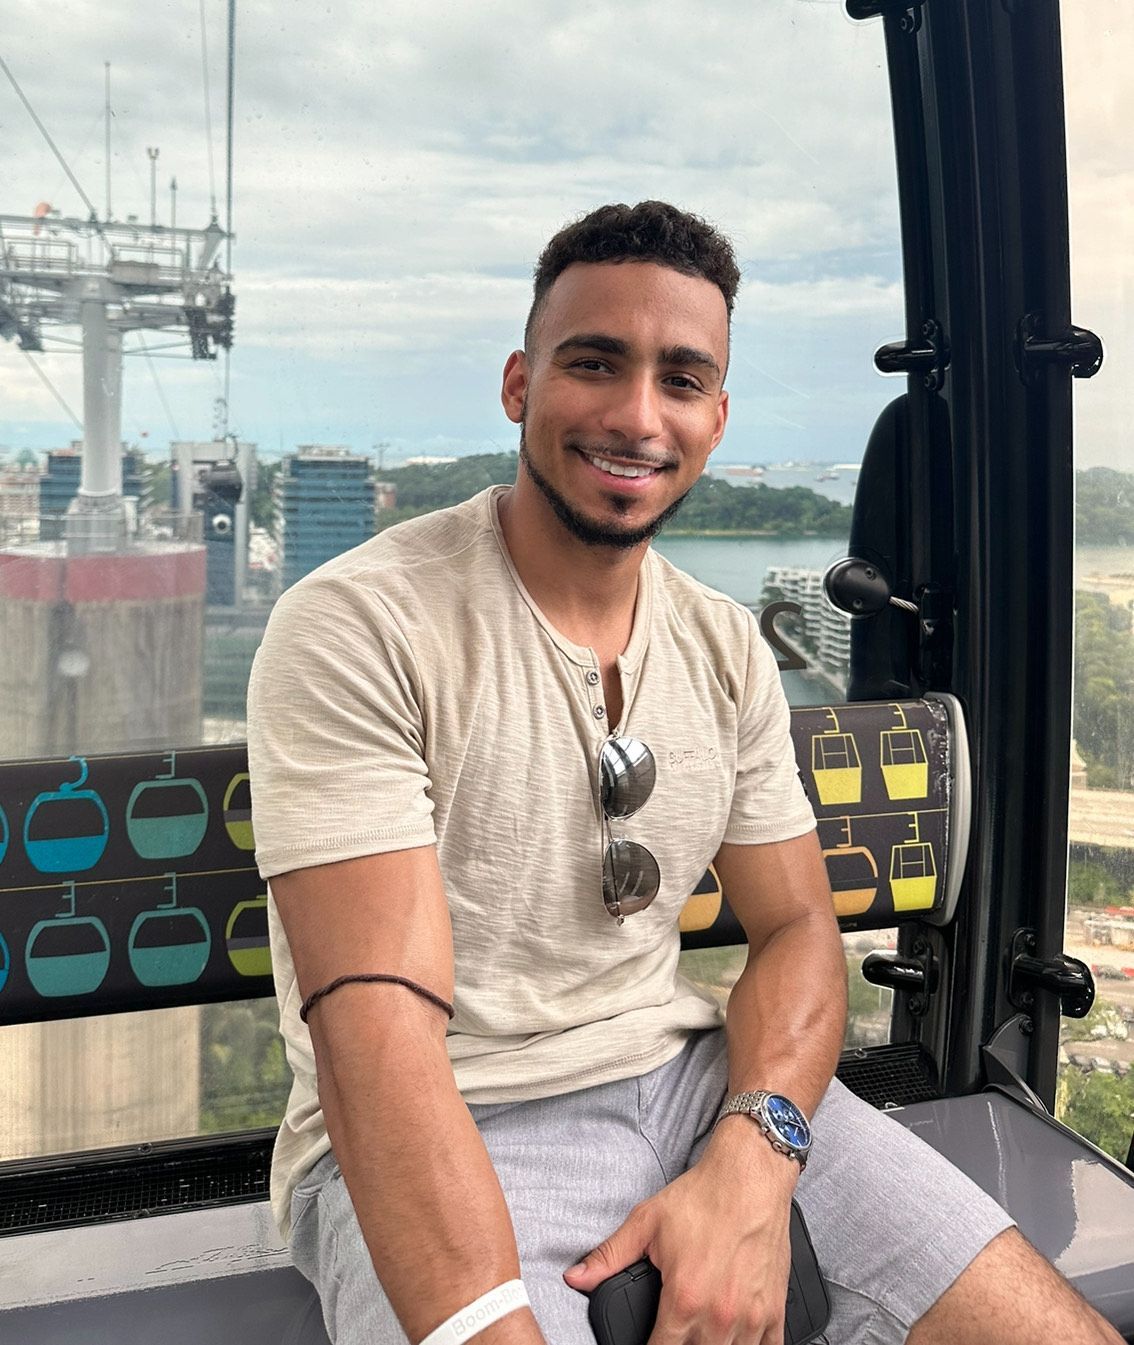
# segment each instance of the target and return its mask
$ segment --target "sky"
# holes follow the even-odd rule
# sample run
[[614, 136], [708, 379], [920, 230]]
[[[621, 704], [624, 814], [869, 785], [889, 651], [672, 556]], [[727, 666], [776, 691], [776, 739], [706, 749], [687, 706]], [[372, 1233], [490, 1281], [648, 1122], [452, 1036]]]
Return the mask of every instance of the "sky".
[[[499, 407], [500, 368], [521, 337], [535, 256], [558, 226], [603, 201], [666, 197], [709, 218], [734, 239], [744, 276], [734, 326], [730, 424], [718, 462], [857, 461], [879, 409], [903, 387], [872, 370], [873, 349], [904, 334], [897, 208], [881, 24], [849, 21], [840, 0], [726, 0], [696, 8], [666, 0], [581, 1], [569, 7], [496, 0], [388, 0], [381, 6], [237, 0], [233, 266], [237, 308], [227, 428], [274, 454], [307, 442], [342, 444], [386, 458], [513, 449], [517, 433]], [[101, 213], [105, 203], [104, 62], [111, 62], [113, 216], [149, 218], [149, 147], [158, 147], [158, 219], [169, 222], [169, 177], [177, 175], [179, 225], [208, 223], [211, 189], [224, 213], [225, 0], [73, 0], [66, 6], [6, 0], [0, 53]], [[1087, 260], [1076, 268], [1076, 321], [1105, 333], [1112, 364], [1090, 385], [1079, 385], [1080, 444], [1114, 464], [1110, 430], [1123, 434], [1115, 357], [1129, 340], [1134, 268], [1129, 210], [1134, 154], [1116, 132], [1134, 103], [1121, 61], [1134, 28], [1126, 0], [1065, 4], [1068, 57], [1093, 73], [1069, 115], [1075, 236]], [[123, 437], [162, 455], [170, 438], [211, 438], [223, 364], [133, 357], [125, 361]], [[0, 213], [28, 214], [43, 200], [71, 216], [87, 211], [8, 82], [0, 74]], [[0, 342], [0, 447], [56, 447], [79, 434], [14, 344]], [[36, 357], [73, 412], [82, 415], [81, 364], [73, 353]], [[202, 44], [209, 73], [211, 141], [206, 132]]]

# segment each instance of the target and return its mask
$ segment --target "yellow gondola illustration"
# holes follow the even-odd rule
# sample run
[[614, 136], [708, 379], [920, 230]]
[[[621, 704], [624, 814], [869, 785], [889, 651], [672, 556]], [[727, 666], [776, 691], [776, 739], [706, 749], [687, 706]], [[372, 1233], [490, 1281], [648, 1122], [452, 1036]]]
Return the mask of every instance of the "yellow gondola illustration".
[[832, 708], [824, 708], [823, 713], [830, 717], [832, 727], [812, 736], [812, 771], [820, 802], [824, 805], [859, 803], [862, 796], [862, 772], [861, 761], [854, 735], [840, 730], [837, 715]]
[[242, 851], [252, 851], [255, 847], [251, 816], [250, 776], [246, 771], [233, 776], [226, 789], [223, 800], [223, 813], [225, 828], [234, 846]]
[[891, 709], [898, 719], [899, 727], [881, 731], [881, 769], [889, 799], [927, 798], [929, 793], [928, 762], [924, 738], [921, 730], [909, 727], [904, 710], [900, 705], [891, 705]]
[[242, 901], [231, 912], [225, 928], [226, 951], [232, 965], [239, 975], [250, 977], [271, 975], [271, 961], [267, 917], [267, 893], [253, 899]]
[[680, 932], [685, 933], [706, 930], [712, 926], [720, 913], [722, 904], [722, 890], [719, 877], [711, 864], [697, 884], [682, 910], [679, 922]]
[[920, 839], [918, 813], [910, 813], [911, 839], [894, 846], [891, 853], [890, 883], [895, 911], [923, 910], [933, 908], [937, 884], [937, 869], [932, 845]]
[[878, 887], [878, 866], [872, 851], [865, 846], [853, 844], [852, 820], [849, 816], [840, 819], [844, 837], [835, 847], [821, 851], [826, 864], [838, 917], [862, 914], [868, 910], [874, 901]]

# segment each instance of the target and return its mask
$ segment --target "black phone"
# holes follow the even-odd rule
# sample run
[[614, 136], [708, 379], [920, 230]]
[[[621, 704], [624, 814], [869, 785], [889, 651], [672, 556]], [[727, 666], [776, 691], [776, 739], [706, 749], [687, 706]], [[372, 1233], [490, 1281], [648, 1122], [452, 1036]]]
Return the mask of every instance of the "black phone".
[[[661, 1293], [661, 1274], [649, 1260], [641, 1260], [598, 1285], [591, 1295], [589, 1307], [590, 1323], [598, 1345], [646, 1345], [655, 1322]], [[790, 1218], [791, 1269], [789, 1279], [785, 1325], [785, 1345], [807, 1345], [825, 1329], [830, 1317], [830, 1301], [802, 1214], [793, 1200]]]

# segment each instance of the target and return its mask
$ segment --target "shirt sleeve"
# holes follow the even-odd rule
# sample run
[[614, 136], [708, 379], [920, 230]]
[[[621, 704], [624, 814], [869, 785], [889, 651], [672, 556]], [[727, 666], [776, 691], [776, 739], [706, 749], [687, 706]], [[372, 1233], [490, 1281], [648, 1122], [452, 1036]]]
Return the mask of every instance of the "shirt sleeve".
[[723, 839], [727, 843], [743, 844], [766, 843], [790, 839], [813, 830], [817, 822], [802, 785], [790, 730], [790, 710], [782, 688], [779, 670], [773, 653], [761, 635], [755, 618], [750, 615], [747, 677], [738, 714], [737, 775], [731, 811]]
[[348, 578], [321, 577], [302, 582], [278, 600], [252, 667], [248, 697], [248, 750], [256, 860], [261, 877], [351, 858], [434, 843], [430, 781], [424, 757], [424, 722], [414, 653], [378, 595]]

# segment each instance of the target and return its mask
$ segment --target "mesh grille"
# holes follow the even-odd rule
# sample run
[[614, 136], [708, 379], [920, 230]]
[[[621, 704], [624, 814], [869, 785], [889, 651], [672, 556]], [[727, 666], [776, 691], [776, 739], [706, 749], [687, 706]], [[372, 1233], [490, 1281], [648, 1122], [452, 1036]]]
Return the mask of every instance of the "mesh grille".
[[192, 1150], [139, 1153], [137, 1149], [72, 1164], [62, 1170], [37, 1164], [34, 1169], [10, 1169], [0, 1174], [0, 1236], [33, 1231], [124, 1219], [267, 1198], [272, 1137], [259, 1137], [215, 1143]]
[[936, 1080], [936, 1071], [931, 1060], [916, 1043], [860, 1049], [844, 1054], [840, 1061], [837, 1074], [846, 1087], [872, 1105], [880, 1109], [936, 1099], [941, 1096]]
[[[144, 1217], [167, 1212], [245, 1202], [267, 1198], [272, 1135], [257, 1136], [142, 1151], [132, 1149], [60, 1166], [43, 1162], [0, 1170], [0, 1236], [47, 1229]], [[850, 1090], [879, 1109], [938, 1098], [932, 1063], [915, 1044], [860, 1049], [843, 1055], [837, 1075]]]

